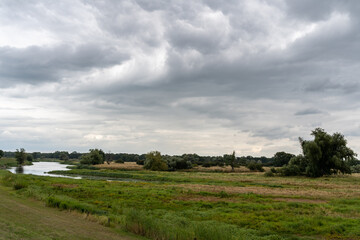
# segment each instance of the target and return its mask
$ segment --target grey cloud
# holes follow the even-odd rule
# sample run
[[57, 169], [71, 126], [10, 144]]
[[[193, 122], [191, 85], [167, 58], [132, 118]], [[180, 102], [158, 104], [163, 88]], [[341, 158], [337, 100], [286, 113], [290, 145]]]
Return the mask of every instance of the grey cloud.
[[262, 128], [255, 130], [251, 131], [253, 132], [252, 135], [254, 137], [263, 137], [269, 139], [269, 140], [274, 139], [290, 138], [293, 137], [293, 134], [291, 134], [288, 127], [275, 127], [271, 128]]
[[307, 115], [319, 114], [323, 112], [319, 110], [314, 108], [309, 108], [307, 109], [306, 109], [299, 111], [295, 113], [296, 116]]
[[9, 85], [20, 82], [33, 84], [50, 81], [60, 81], [63, 77], [67, 77], [72, 72], [81, 71], [79, 72], [87, 71], [93, 68], [105, 68], [114, 65], [119, 64], [127, 58], [127, 56], [119, 52], [114, 47], [107, 47], [91, 44], [85, 44], [83, 45], [73, 47], [68, 45], [63, 45], [52, 47], [40, 47], [34, 46], [21, 49], [6, 47], [0, 48], [0, 76], [1, 80]]
[[[164, 146], [165, 151], [172, 151], [182, 144], [181, 149], [192, 149], [195, 142], [203, 153], [214, 147], [220, 154], [224, 145], [252, 143], [264, 146], [261, 155], [273, 155], [277, 147], [287, 145], [286, 139], [294, 140], [297, 149], [296, 137], [306, 135], [315, 127], [320, 124], [341, 128], [345, 120], [339, 112], [342, 105], [354, 110], [358, 96], [359, 24], [357, 12], [360, 4], [355, 1], [276, 1], [203, 1], [197, 2], [175, 1], [138, 1], [78, 1], [62, 3], [50, 1], [24, 1], [24, 7], [9, 0], [2, 8], [11, 5], [5, 13], [7, 22], [24, 28], [45, 29], [55, 34], [60, 44], [22, 48], [0, 47], [0, 87], [23, 83], [49, 83], [49, 89], [44, 86], [35, 86], [28, 91], [40, 90], [35, 93], [58, 102], [57, 108], [80, 114], [67, 124], [60, 122], [53, 123], [75, 131], [72, 143], [86, 141], [80, 137], [93, 134], [122, 136], [123, 142], [118, 139], [112, 143], [145, 152], [149, 147]], [[279, 43], [297, 30], [301, 33], [304, 27], [313, 24], [321, 26], [281, 48]], [[335, 14], [343, 14], [346, 27], [334, 25], [322, 26]], [[105, 71], [108, 67], [123, 64], [124, 68], [92, 79], [92, 70]], [[251, 139], [239, 139], [234, 143], [227, 139], [234, 131]], [[217, 15], [211, 23], [200, 17], [210, 13]], [[155, 67], [159, 52], [165, 53], [160, 65]], [[8, 90], [3, 90], [0, 96], [16, 95]], [[127, 143], [125, 139], [141, 139], [135, 143]], [[226, 140], [218, 146], [220, 135]], [[57, 99], [53, 99], [54, 91], [56, 87]], [[11, 91], [23, 93], [15, 87]], [[358, 117], [354, 114], [353, 121], [359, 121]], [[48, 17], [45, 8], [53, 14]], [[24, 94], [25, 100], [34, 101]], [[26, 23], [26, 16], [33, 20]], [[80, 21], [89, 21], [83, 26]], [[144, 57], [151, 60], [141, 62]], [[149, 75], [154, 78], [146, 82]], [[148, 68], [155, 69], [153, 74]], [[190, 136], [189, 132], [197, 136]]]

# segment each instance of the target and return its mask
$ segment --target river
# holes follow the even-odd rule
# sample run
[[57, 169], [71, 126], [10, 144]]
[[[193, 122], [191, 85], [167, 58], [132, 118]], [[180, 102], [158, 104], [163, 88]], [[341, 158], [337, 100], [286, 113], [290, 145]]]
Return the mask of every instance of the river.
[[66, 167], [70, 165], [62, 164], [58, 163], [60, 162], [33, 162], [33, 165], [30, 165], [18, 167], [13, 167], [9, 169], [10, 172], [18, 174], [29, 174], [43, 176], [59, 177], [63, 177], [76, 179], [80, 179], [82, 178], [78, 176], [74, 177], [63, 175], [53, 174], [49, 174], [48, 172], [56, 170], [70, 170]]

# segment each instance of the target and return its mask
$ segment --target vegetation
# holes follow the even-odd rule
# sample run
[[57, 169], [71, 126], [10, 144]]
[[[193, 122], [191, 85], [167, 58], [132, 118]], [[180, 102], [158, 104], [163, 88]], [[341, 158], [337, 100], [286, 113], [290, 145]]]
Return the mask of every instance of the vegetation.
[[142, 238], [129, 235], [118, 228], [110, 228], [105, 226], [106, 219], [90, 215], [75, 213], [69, 213], [65, 211], [61, 212], [56, 209], [46, 208], [43, 203], [18, 196], [14, 196], [12, 189], [0, 185], [0, 194], [1, 198], [0, 205], [0, 239], [8, 240], [25, 239], [48, 240], [48, 239], [71, 240], [110, 239], [133, 240]]
[[105, 159], [105, 153], [100, 149], [90, 149], [88, 154], [83, 155], [81, 158], [80, 163], [83, 164], [89, 164], [91, 165], [100, 164], [104, 163]]
[[359, 224], [360, 210], [360, 201], [359, 176], [338, 176], [322, 178], [286, 177], [273, 176], [269, 178], [257, 173], [224, 173], [144, 171], [91, 170], [82, 169], [69, 171], [73, 174], [79, 174], [94, 177], [99, 176], [117, 179], [129, 178], [137, 181], [126, 181], [82, 180], [24, 175], [16, 175], [0, 171], [3, 184], [14, 189], [19, 195], [31, 197], [43, 201], [47, 206], [61, 209], [75, 211], [101, 219], [104, 225], [119, 226], [129, 231], [154, 239], [292, 239], [356, 239], [360, 234]]
[[237, 166], [236, 162], [235, 151], [232, 151], [234, 152], [230, 155], [224, 155], [224, 159], [227, 164], [231, 166], [231, 167], [233, 173], [234, 171], [235, 166]]
[[25, 162], [27, 158], [27, 156], [24, 148], [19, 149], [21, 150], [18, 149], [16, 150], [15, 157], [18, 165], [23, 165]]
[[288, 165], [283, 168], [283, 175], [289, 176], [290, 175], [305, 175], [311, 177], [320, 177], [324, 175], [328, 175], [342, 173], [342, 174], [351, 173], [349, 162], [354, 162], [356, 154], [351, 149], [346, 146], [347, 142], [342, 134], [338, 133], [331, 135], [327, 133], [321, 128], [317, 128], [311, 132], [315, 139], [311, 141], [307, 141], [299, 138], [301, 146], [303, 151], [303, 155], [300, 155], [291, 159]]
[[283, 152], [278, 152], [274, 155], [273, 160], [273, 166], [277, 167], [281, 167], [287, 164], [288, 164], [291, 159], [291, 158], [295, 157], [295, 155], [288, 153], [281, 151]]
[[144, 169], [147, 169], [155, 171], [164, 171], [168, 170], [168, 168], [167, 163], [163, 160], [160, 152], [156, 151], [151, 151], [153, 152], [149, 152], [146, 156], [146, 159], [144, 165]]
[[4, 155], [4, 154], [3, 150], [0, 150], [0, 160]]
[[253, 171], [257, 171], [264, 172], [263, 165], [259, 162], [252, 161], [248, 163], [246, 167], [250, 170]]

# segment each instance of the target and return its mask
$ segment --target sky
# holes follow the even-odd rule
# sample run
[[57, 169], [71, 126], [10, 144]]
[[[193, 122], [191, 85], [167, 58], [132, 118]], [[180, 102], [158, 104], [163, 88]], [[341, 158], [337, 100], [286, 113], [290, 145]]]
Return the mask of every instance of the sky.
[[302, 152], [297, 137], [312, 139], [310, 132], [319, 126], [331, 134], [337, 132], [344, 134], [350, 148], [360, 154], [360, 23], [360, 0], [201, 0], [197, 1], [137, 0], [101, 0], [97, 1], [71, 0], [54, 1], [50, 0], [1, 0], [0, 8], [0, 149], [13, 151], [18, 148], [24, 148], [28, 151], [52, 152], [57, 150], [85, 152], [92, 148], [100, 148], [107, 152], [144, 153], [155, 150], [165, 154], [196, 153], [200, 155], [219, 155], [228, 154], [235, 150], [238, 156], [271, 156], [280, 151], [296, 154]]

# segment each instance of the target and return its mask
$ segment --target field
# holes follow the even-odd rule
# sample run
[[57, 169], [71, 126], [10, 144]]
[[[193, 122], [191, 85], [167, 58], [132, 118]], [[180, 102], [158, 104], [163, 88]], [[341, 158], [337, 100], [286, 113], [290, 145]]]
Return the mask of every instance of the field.
[[130, 240], [141, 239], [123, 232], [119, 229], [106, 227], [97, 223], [96, 219], [92, 219], [84, 215], [74, 212], [69, 213], [64, 211], [60, 212], [59, 210], [45, 207], [43, 203], [32, 199], [16, 196], [13, 193], [9, 188], [0, 185], [0, 239], [4, 240], [31, 239], [37, 240], [48, 239], [62, 239], [67, 240], [72, 239], [76, 240], [81, 239], [109, 239]]
[[206, 240], [225, 239], [360, 239], [360, 175], [345, 175], [319, 178], [289, 177], [265, 177], [263, 173], [238, 172], [234, 173], [214, 172], [157, 172], [129, 169], [123, 169], [119, 168], [94, 170], [84, 169], [73, 169], [67, 173], [95, 178], [107, 178], [113, 181], [84, 179], [80, 180], [8, 174], [1, 170], [3, 184], [14, 189], [18, 195], [37, 199], [44, 202], [48, 206], [70, 211], [76, 211], [92, 216], [100, 223], [111, 228], [118, 228], [153, 239], [202, 239]]

